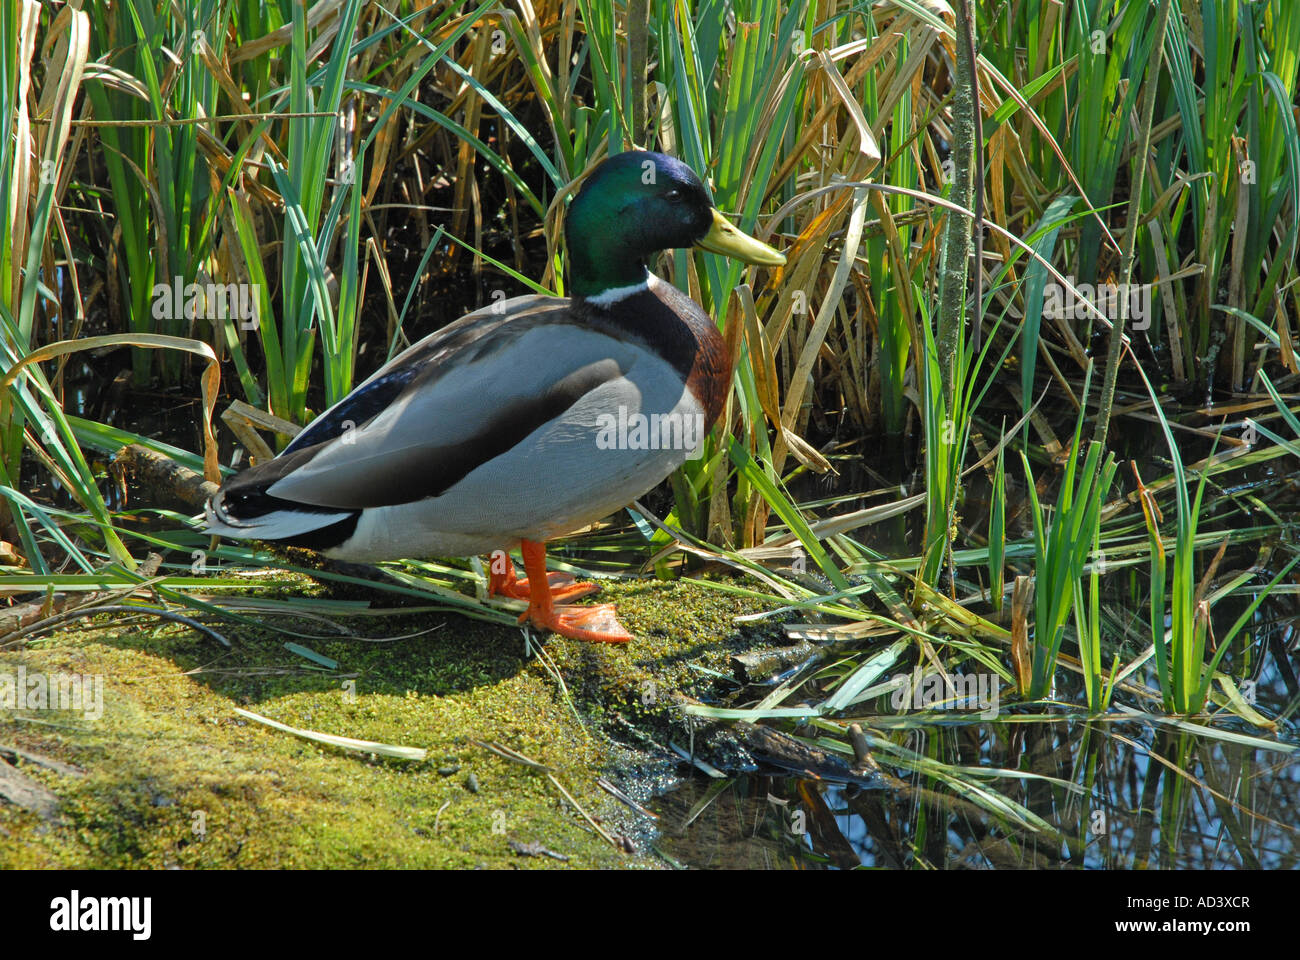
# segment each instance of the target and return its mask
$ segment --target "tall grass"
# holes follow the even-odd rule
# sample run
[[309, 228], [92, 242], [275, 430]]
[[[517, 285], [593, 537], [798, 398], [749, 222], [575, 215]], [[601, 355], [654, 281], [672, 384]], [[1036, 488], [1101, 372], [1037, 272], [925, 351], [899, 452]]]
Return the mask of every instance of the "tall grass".
[[[1080, 649], [1091, 668], [1086, 671], [1090, 709], [1100, 709], [1099, 666], [1099, 643], [1094, 633], [1097, 617], [1095, 609], [1084, 615], [1080, 582], [1088, 557], [1098, 544], [1101, 506], [1109, 494], [1117, 467], [1113, 454], [1104, 454], [1100, 443], [1089, 442], [1085, 451], [1082, 446], [1083, 415], [1081, 411], [1067, 456], [1056, 503], [1049, 517], [1040, 502], [1028, 460], [1021, 454], [1032, 514], [1035, 555], [1035, 614], [1029, 689], [1022, 692], [1036, 700], [1049, 695], [1056, 672], [1057, 660], [1072, 611], [1075, 615]], [[1086, 399], [1092, 375], [1089, 368], [1083, 390]], [[1094, 583], [1092, 598], [1098, 597]]]
[[[0, 368], [0, 508], [0, 531], [15, 530], [33, 569], [44, 573], [47, 568], [33, 525], [33, 519], [69, 547], [49, 515], [21, 493], [25, 449], [74, 497], [100, 527], [114, 558], [129, 562], [129, 554], [112, 529], [110, 515], [50, 382], [32, 358], [37, 353], [40, 321], [57, 307], [48, 291], [60, 287], [53, 270], [53, 236], [60, 231], [55, 199], [69, 181], [68, 143], [74, 102], [88, 54], [90, 27], [85, 13], [67, 6], [47, 25], [52, 41], [51, 73], [41, 99], [49, 113], [42, 128], [33, 126], [28, 110], [41, 5], [8, 1], [0, 5], [0, 48], [4, 53], [0, 111], [0, 141], [13, 147], [0, 152], [0, 195], [6, 200], [6, 215], [0, 225]], [[69, 555], [86, 563], [75, 548]]]
[[[160, 307], [154, 285], [178, 283], [182, 288], [197, 281], [214, 235], [205, 219], [211, 187], [201, 149], [202, 118], [216, 113], [217, 81], [202, 59], [211, 38], [223, 37], [225, 5], [214, 0], [174, 7], [128, 1], [90, 4], [93, 68], [87, 73], [86, 93], [96, 116], [108, 122], [97, 130], [113, 199], [113, 247], [118, 264], [117, 281], [126, 314], [125, 330], [181, 336], [192, 333], [188, 317]], [[149, 380], [153, 353], [139, 350], [134, 355], [135, 381], [141, 387]], [[163, 352], [163, 376], [173, 382], [179, 375], [178, 358]]]
[[1212, 597], [1207, 596], [1205, 583], [1196, 579], [1197, 534], [1208, 476], [1202, 471], [1193, 499], [1182, 461], [1168, 423], [1157, 407], [1173, 465], [1175, 509], [1172, 558], [1160, 533], [1161, 513], [1153, 495], [1138, 480], [1142, 507], [1151, 545], [1150, 626], [1155, 655], [1156, 673], [1165, 709], [1175, 714], [1196, 714], [1205, 706], [1216, 671], [1238, 633], [1247, 625], [1271, 588], [1288, 574], [1300, 559], [1293, 557], [1255, 598], [1231, 626], [1217, 638], [1212, 637]]

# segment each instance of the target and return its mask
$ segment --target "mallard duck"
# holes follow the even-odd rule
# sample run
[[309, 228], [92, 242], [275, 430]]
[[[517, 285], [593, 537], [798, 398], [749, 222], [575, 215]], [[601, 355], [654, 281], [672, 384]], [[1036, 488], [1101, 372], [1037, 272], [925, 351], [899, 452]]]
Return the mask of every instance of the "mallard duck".
[[[694, 300], [647, 270], [647, 259], [662, 249], [696, 247], [759, 265], [781, 266], [785, 256], [739, 231], [713, 206], [698, 176], [684, 163], [661, 153], [632, 151], [612, 156], [593, 170], [569, 206], [566, 225], [571, 299], [528, 294], [468, 314], [409, 347], [306, 427], [278, 456], [231, 477], [205, 505], [206, 530], [217, 535], [307, 547], [348, 562], [493, 554], [489, 593], [529, 601], [520, 622], [583, 641], [621, 643], [632, 639], [610, 604], [583, 606], [560, 604], [599, 589], [546, 571], [545, 541], [586, 526], [618, 510], [663, 480], [692, 454], [720, 413], [731, 382], [730, 357], [715, 325]], [[505, 551], [520, 543], [526, 579], [518, 579]]]

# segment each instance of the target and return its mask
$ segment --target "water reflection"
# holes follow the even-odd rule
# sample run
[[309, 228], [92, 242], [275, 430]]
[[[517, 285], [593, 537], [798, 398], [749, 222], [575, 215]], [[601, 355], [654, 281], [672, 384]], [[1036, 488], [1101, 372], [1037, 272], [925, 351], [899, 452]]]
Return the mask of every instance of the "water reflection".
[[907, 868], [918, 869], [1021, 869], [1025, 868], [1152, 869], [1296, 869], [1300, 764], [1295, 755], [1162, 729], [1141, 721], [1054, 721], [1042, 723], [999, 723], [916, 730], [889, 735], [892, 742], [904, 743], [931, 764], [924, 773], [881, 763], [899, 779], [883, 789], [781, 776], [750, 775], [722, 781], [695, 778], [650, 805], [661, 816], [659, 848], [677, 861], [696, 868], [763, 869]]

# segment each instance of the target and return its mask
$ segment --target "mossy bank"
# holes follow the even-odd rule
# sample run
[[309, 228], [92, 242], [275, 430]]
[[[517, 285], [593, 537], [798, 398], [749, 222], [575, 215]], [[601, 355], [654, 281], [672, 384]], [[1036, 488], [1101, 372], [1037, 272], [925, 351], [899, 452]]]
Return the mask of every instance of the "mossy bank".
[[[22, 780], [50, 799], [46, 810], [0, 801], [0, 867], [278, 868], [385, 867], [658, 867], [651, 823], [606, 793], [595, 782], [604, 775], [621, 784], [673, 775], [675, 767], [660, 751], [641, 752], [639, 746], [682, 734], [671, 704], [675, 691], [705, 696], [736, 651], [776, 639], [773, 627], [740, 629], [733, 620], [759, 605], [695, 583], [620, 583], [605, 589], [637, 640], [623, 648], [550, 639], [544, 661], [526, 656], [521, 631], [454, 616], [425, 614], [348, 624], [358, 633], [406, 639], [321, 638], [322, 624], [304, 621], [229, 630], [232, 651], [180, 625], [91, 623], [92, 629], [66, 630], [22, 650], [0, 653], [0, 674], [73, 674], [103, 678], [102, 714], [0, 709], [0, 755]], [[238, 707], [305, 730], [428, 750], [425, 761], [404, 761], [341, 751], [265, 727], [235, 713]], [[550, 768], [552, 776], [483, 748], [497, 744]], [[286, 649], [285, 642], [298, 642], [339, 666], [324, 668]], [[617, 844], [602, 838], [573, 806], [576, 802]]]

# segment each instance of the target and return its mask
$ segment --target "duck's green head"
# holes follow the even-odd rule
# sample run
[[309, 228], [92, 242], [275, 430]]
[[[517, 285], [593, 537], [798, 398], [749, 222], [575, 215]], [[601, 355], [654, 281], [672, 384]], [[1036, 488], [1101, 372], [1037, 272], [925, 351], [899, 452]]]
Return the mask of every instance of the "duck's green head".
[[630, 151], [612, 156], [591, 172], [569, 207], [566, 223], [566, 238], [570, 259], [570, 284], [575, 297], [591, 298], [615, 289], [641, 284], [646, 280], [646, 261], [658, 251], [695, 246], [753, 264], [776, 266], [785, 264], [785, 256], [763, 243], [739, 231], [713, 206], [699, 178], [687, 165], [667, 155], [646, 151]]

